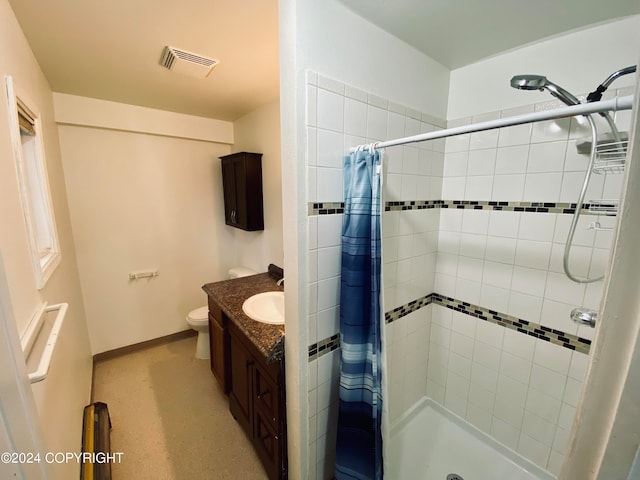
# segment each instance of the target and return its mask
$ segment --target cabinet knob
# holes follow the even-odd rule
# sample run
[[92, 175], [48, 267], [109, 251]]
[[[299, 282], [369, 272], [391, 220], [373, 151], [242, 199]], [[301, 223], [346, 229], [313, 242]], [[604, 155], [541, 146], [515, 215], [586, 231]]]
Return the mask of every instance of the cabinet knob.
[[231, 217], [232, 223], [237, 223], [237, 219], [236, 221], [237, 215], [237, 213], [234, 209], [231, 214]]
[[258, 394], [257, 397], [259, 399], [261, 399], [266, 395], [270, 393], [270, 390], [268, 389]]

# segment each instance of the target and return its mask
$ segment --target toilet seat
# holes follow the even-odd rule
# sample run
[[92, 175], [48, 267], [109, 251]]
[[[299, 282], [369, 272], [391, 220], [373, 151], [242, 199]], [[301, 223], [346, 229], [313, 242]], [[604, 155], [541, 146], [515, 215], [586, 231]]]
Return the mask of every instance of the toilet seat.
[[208, 315], [208, 306], [205, 306], [195, 309], [189, 312], [186, 318], [187, 324], [193, 329], [198, 332], [195, 357], [199, 359], [209, 359], [210, 355]]
[[198, 325], [203, 325], [208, 324], [208, 306], [204, 306], [193, 310], [188, 314], [187, 318], [187, 322], [191, 324]]

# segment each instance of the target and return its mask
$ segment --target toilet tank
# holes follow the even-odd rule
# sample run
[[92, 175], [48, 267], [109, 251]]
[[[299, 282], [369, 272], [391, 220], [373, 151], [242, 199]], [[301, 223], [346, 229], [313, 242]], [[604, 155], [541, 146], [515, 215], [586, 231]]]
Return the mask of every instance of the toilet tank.
[[244, 277], [257, 274], [257, 272], [251, 269], [246, 267], [241, 266], [239, 267], [235, 267], [228, 270], [228, 275], [230, 279]]

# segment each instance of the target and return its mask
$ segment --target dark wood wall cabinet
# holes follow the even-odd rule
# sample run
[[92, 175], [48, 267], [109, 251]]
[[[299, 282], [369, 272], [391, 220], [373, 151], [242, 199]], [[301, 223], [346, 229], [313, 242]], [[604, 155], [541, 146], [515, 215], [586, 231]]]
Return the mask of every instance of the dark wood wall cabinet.
[[265, 357], [237, 326], [233, 322], [229, 322], [231, 381], [229, 396], [230, 411], [252, 441], [253, 445], [271, 480], [287, 479], [287, 459], [284, 360], [268, 364]]
[[258, 153], [241, 152], [221, 157], [224, 195], [225, 215], [225, 224], [248, 231], [264, 230], [262, 175], [261, 162], [262, 154]]

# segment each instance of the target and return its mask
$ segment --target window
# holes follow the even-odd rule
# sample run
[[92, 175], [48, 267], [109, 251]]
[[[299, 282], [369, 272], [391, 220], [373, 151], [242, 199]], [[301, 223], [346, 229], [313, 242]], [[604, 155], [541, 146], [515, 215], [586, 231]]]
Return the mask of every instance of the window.
[[61, 260], [61, 256], [50, 195], [39, 116], [33, 106], [23, 98], [15, 95], [11, 76], [5, 77], [14, 154], [23, 210], [29, 242], [37, 289], [42, 289]]

